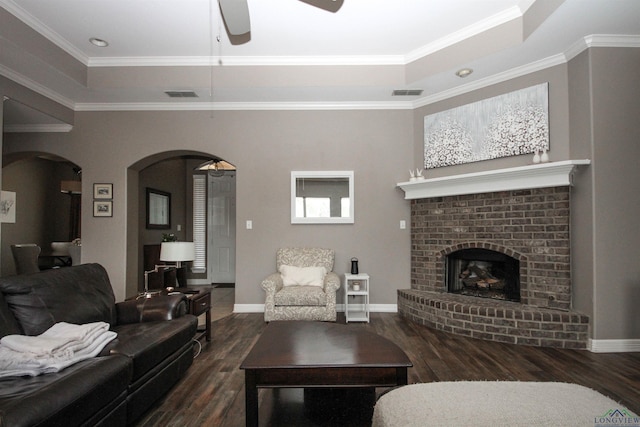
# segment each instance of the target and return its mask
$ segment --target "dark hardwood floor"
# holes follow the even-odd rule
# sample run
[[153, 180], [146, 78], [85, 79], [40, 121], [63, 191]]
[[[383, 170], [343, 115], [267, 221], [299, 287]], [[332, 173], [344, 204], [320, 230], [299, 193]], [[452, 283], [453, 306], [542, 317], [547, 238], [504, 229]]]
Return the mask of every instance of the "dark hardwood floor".
[[[409, 383], [470, 380], [533, 381], [552, 381], [576, 383], [596, 390], [640, 414], [640, 353], [596, 354], [586, 351], [565, 350], [501, 344], [451, 335], [408, 322], [396, 314], [386, 313], [372, 313], [370, 324], [350, 323], [348, 328], [366, 328], [396, 342], [407, 354], [414, 364], [409, 370]], [[163, 400], [139, 422], [138, 426], [242, 426], [245, 422], [244, 413], [244, 372], [239, 369], [240, 364], [266, 325], [261, 314], [233, 314], [213, 322], [212, 342], [203, 344], [203, 348], [186, 375]], [[328, 394], [322, 399], [312, 399], [319, 404], [311, 408], [304, 405], [303, 391], [298, 389], [284, 390], [266, 390], [259, 392], [260, 426], [361, 426], [370, 425], [371, 409], [366, 405], [367, 397]], [[377, 389], [378, 395], [385, 390]]]

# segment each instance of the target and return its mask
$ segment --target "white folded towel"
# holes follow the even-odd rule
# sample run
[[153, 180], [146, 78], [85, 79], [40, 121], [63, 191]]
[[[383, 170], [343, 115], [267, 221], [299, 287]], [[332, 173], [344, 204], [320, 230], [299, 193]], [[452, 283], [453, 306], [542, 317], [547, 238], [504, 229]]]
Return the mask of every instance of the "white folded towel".
[[87, 324], [78, 325], [65, 322], [60, 322], [55, 324], [45, 332], [38, 336], [12, 335], [6, 336], [0, 339], [0, 344], [9, 348], [15, 351], [29, 353], [40, 356], [54, 357], [59, 356], [68, 357], [72, 356], [74, 351], [81, 349], [91, 343], [98, 336], [109, 329], [109, 324], [105, 322], [95, 322]]
[[45, 373], [57, 372], [79, 361], [97, 356], [108, 343], [117, 337], [117, 333], [108, 330], [109, 324], [102, 322], [84, 325], [75, 325], [62, 322], [55, 325], [40, 336], [32, 337], [13, 335], [3, 337], [0, 341], [0, 378], [12, 376], [35, 376]]
[[68, 359], [55, 358], [50, 360], [47, 365], [43, 367], [43, 373], [57, 372], [73, 364], [83, 360], [97, 356], [108, 343], [117, 337], [117, 333], [112, 331], [105, 331], [90, 344], [82, 350], [75, 353], [74, 356]]

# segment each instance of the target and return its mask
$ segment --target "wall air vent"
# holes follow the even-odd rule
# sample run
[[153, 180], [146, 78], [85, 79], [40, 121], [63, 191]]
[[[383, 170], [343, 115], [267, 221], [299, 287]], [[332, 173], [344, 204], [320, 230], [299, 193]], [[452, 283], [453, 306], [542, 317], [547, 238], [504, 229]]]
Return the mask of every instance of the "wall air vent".
[[422, 95], [423, 91], [424, 90], [418, 89], [405, 89], [403, 90], [393, 90], [392, 95], [395, 96], [417, 96]]
[[169, 97], [174, 98], [196, 98], [199, 96], [193, 91], [184, 90], [180, 90], [178, 91], [165, 91], [165, 92]]

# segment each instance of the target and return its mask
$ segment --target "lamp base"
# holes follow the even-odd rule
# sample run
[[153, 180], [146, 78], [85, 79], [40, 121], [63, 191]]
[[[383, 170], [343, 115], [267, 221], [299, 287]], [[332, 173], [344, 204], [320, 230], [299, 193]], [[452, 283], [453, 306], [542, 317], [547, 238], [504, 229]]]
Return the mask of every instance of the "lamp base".
[[186, 276], [187, 271], [186, 267], [177, 267], [176, 270], [176, 275], [177, 287], [182, 288], [187, 287], [187, 274]]

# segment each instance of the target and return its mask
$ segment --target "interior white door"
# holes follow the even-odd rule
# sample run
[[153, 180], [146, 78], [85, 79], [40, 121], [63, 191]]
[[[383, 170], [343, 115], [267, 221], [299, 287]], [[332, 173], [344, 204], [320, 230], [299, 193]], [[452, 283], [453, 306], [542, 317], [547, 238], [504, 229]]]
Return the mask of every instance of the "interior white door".
[[208, 215], [208, 272], [211, 283], [235, 283], [236, 223], [236, 184], [235, 174], [227, 172], [221, 177], [215, 177], [209, 176]]

